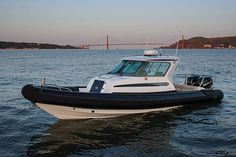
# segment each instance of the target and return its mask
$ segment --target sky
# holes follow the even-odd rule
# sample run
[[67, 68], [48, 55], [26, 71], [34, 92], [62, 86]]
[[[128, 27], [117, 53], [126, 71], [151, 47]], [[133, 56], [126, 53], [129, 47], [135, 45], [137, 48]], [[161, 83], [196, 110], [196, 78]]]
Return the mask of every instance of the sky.
[[110, 35], [110, 40], [117, 42], [147, 42], [172, 43], [179, 39], [182, 33], [184, 34], [186, 39], [197, 36], [211, 37], [232, 36], [236, 36], [236, 0], [0, 0], [0, 41], [35, 42], [39, 42], [61, 44], [68, 44], [75, 45], [92, 43], [92, 44], [104, 42], [106, 34]]

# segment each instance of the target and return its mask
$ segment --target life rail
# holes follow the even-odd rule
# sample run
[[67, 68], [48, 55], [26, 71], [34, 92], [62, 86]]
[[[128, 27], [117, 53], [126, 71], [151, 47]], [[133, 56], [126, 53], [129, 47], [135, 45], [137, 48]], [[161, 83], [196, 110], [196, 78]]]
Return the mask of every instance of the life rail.
[[72, 91], [70, 88], [64, 87], [59, 86], [55, 84], [46, 84], [46, 82], [45, 78], [42, 78], [41, 81], [41, 86], [42, 88], [49, 87], [58, 88], [61, 92], [64, 88], [64, 90]]
[[58, 88], [60, 91], [65, 90], [72, 91], [70, 88], [64, 87], [59, 86], [55, 84], [46, 84], [43, 86], [44, 88], [49, 87]]
[[177, 78], [178, 76], [183, 77], [184, 77], [184, 83], [182, 83], [187, 85], [188, 83], [188, 78], [196, 76], [199, 78], [201, 78], [201, 82], [199, 83], [198, 87], [202, 87], [204, 84], [203, 85], [205, 79], [206, 81], [206, 78], [211, 78], [213, 82], [212, 81], [212, 86], [209, 88], [212, 89], [214, 84], [216, 80], [216, 77], [214, 77], [210, 75], [196, 74], [176, 74]]

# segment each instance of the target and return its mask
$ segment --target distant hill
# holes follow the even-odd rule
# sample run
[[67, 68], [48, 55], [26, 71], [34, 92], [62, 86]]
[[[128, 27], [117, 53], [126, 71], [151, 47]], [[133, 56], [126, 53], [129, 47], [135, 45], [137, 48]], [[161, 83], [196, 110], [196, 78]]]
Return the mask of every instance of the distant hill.
[[[187, 40], [184, 40], [184, 48], [194, 49], [213, 48], [235, 48], [236, 46], [236, 36], [231, 36], [233, 37], [222, 37], [212, 38], [198, 37], [194, 37]], [[169, 46], [163, 47], [161, 48], [176, 48], [177, 46], [177, 42]], [[180, 40], [179, 43], [179, 48], [182, 48], [182, 40]]]
[[77, 47], [69, 45], [64, 45], [66, 46], [53, 44], [41, 43], [34, 43], [18, 42], [10, 42], [0, 41], [0, 49], [83, 49], [83, 47]]

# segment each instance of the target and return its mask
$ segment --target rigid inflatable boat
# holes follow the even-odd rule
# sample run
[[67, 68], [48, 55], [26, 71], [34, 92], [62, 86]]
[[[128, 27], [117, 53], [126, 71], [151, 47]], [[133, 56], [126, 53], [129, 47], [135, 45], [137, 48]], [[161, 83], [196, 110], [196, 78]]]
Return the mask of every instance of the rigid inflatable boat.
[[157, 51], [151, 50], [146, 50], [143, 56], [138, 56], [123, 58], [120, 64], [119, 64], [110, 72], [104, 75], [98, 76], [92, 79], [87, 86], [79, 86], [69, 87], [45, 84], [45, 81], [42, 81], [41, 85], [27, 85], [22, 88], [22, 93], [24, 97], [52, 115], [60, 119], [75, 119], [98, 118], [102, 118], [115, 117], [130, 114], [142, 113], [156, 111], [161, 111], [174, 108], [208, 102], [215, 102], [220, 101], [223, 97], [222, 91], [212, 89], [213, 81], [212, 77], [204, 75], [185, 75], [185, 81], [181, 84], [174, 83], [172, 77], [179, 61], [178, 57], [174, 56], [164, 56], [158, 55]]

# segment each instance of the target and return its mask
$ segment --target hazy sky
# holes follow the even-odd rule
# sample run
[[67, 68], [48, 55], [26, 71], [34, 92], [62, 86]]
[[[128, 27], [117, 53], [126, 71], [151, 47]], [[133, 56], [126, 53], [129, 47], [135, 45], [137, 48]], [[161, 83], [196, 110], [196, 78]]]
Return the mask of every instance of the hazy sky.
[[0, 40], [5, 41], [47, 42], [61, 44], [70, 44], [95, 43], [102, 40], [107, 33], [114, 38], [113, 40], [119, 41], [144, 42], [148, 40], [150, 42], [172, 42], [177, 40], [181, 33], [184, 33], [186, 38], [197, 36], [213, 37], [224, 36], [229, 36], [236, 35], [236, 0], [0, 0]]

